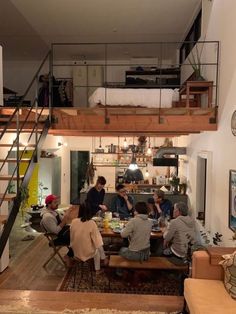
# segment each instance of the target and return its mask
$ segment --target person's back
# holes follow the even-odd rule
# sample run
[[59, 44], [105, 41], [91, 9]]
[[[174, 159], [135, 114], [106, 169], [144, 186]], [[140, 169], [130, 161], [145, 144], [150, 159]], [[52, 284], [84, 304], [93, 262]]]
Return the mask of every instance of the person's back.
[[193, 219], [189, 216], [179, 216], [172, 221], [172, 225], [171, 227], [175, 229], [175, 233], [173, 238], [171, 247], [172, 251], [176, 253], [179, 256], [185, 256], [187, 253], [188, 243], [191, 239], [193, 241], [195, 238], [195, 223]]
[[[193, 218], [188, 215], [188, 209], [187, 205], [182, 202], [174, 204], [174, 216], [175, 218], [171, 221], [167, 231], [164, 234], [164, 245], [166, 246], [170, 243], [170, 248], [173, 254], [179, 257], [186, 257], [189, 242], [194, 243], [195, 241], [196, 233], [195, 222]], [[164, 253], [165, 255], [165, 250]]]
[[96, 224], [93, 220], [89, 220], [82, 222], [80, 218], [77, 218], [72, 221], [70, 229], [70, 243], [73, 250], [75, 256], [83, 261], [85, 261], [95, 256], [96, 249], [103, 245], [102, 237], [101, 236]]
[[129, 248], [121, 248], [119, 254], [124, 257], [131, 260], [148, 260], [150, 252], [150, 238], [152, 226], [152, 221], [148, 217], [148, 211], [146, 203], [142, 202], [138, 202], [135, 206], [135, 217], [129, 221], [124, 229], [121, 233], [122, 238], [128, 237], [129, 241]]
[[88, 202], [86, 202], [80, 205], [79, 212], [79, 217], [73, 220], [71, 224], [70, 231], [70, 244], [74, 252], [74, 256], [78, 258], [83, 261], [86, 261], [91, 258], [94, 258], [94, 264], [97, 274], [100, 270], [100, 260], [106, 260], [106, 259], [103, 247], [103, 241], [100, 233], [96, 224], [92, 219], [93, 213], [92, 215], [92, 210]]

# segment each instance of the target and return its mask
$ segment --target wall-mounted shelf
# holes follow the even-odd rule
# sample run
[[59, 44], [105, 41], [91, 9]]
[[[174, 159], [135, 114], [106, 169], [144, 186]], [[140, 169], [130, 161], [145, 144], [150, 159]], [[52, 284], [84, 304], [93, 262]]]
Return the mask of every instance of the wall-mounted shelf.
[[145, 69], [147, 70], [132, 70], [126, 71], [126, 86], [128, 86], [131, 88], [178, 88], [180, 85], [180, 69], [178, 68], [159, 68], [157, 69], [151, 70]]

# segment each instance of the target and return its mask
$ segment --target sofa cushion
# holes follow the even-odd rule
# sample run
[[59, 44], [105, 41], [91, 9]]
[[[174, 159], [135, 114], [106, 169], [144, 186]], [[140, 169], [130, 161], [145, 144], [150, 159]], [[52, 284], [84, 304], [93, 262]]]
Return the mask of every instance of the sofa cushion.
[[224, 287], [224, 283], [220, 280], [213, 280], [199, 279], [187, 278], [184, 283], [184, 295], [189, 308], [191, 314], [223, 314], [221, 313], [228, 314], [236, 314], [236, 302], [229, 295]]
[[218, 264], [221, 264], [223, 266], [224, 270], [224, 284], [226, 289], [232, 298], [236, 299], [236, 250], [235, 252], [231, 254], [223, 255], [223, 259], [225, 259]]

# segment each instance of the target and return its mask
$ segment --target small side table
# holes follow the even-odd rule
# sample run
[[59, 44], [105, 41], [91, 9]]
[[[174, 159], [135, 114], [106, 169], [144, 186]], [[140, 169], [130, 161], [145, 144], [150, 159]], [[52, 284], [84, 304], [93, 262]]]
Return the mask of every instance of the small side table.
[[190, 95], [193, 95], [198, 107], [202, 106], [201, 105], [201, 95], [206, 94], [208, 98], [208, 107], [209, 109], [212, 105], [213, 89], [213, 81], [186, 81], [184, 85], [180, 88], [179, 95], [180, 104], [182, 101], [182, 96], [186, 94], [186, 107], [189, 108], [190, 99]]
[[37, 210], [33, 211], [31, 208], [27, 210], [27, 213], [31, 216], [29, 220], [32, 224], [31, 225], [32, 229], [36, 230], [38, 232], [42, 232], [40, 225], [41, 217], [41, 210]]

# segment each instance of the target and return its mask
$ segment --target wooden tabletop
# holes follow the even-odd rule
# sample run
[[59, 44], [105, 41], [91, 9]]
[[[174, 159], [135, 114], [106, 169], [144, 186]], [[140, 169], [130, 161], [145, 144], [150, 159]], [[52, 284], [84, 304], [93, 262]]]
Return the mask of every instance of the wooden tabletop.
[[235, 250], [236, 252], [236, 247], [209, 247], [208, 246], [207, 251], [210, 256], [210, 263], [213, 265], [218, 265], [219, 263], [222, 259], [222, 255], [228, 254], [232, 254]]
[[[101, 232], [102, 237], [112, 237], [119, 238], [121, 237], [120, 233], [118, 233], [114, 232], [111, 228], [106, 228], [108, 229], [102, 229]], [[151, 237], [152, 239], [163, 238], [163, 232], [162, 230], [158, 232], [151, 232]]]

